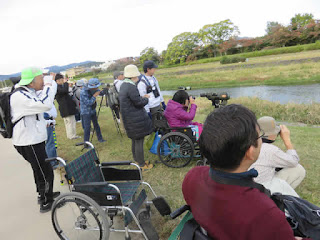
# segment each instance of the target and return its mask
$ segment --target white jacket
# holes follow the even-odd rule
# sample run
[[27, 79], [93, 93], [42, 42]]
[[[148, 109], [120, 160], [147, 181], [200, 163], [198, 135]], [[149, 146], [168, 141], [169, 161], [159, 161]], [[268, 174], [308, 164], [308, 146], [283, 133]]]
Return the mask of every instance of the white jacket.
[[53, 102], [56, 92], [56, 90], [50, 86], [44, 86], [42, 94], [38, 97], [34, 89], [26, 88], [28, 87], [23, 86], [27, 91], [20, 90], [12, 94], [10, 101], [12, 121], [13, 123], [22, 118], [13, 128], [13, 134], [12, 139], [13, 145], [20, 146], [25, 146], [37, 144], [46, 141], [47, 137], [46, 122], [43, 116], [43, 113], [50, 110], [52, 108]]

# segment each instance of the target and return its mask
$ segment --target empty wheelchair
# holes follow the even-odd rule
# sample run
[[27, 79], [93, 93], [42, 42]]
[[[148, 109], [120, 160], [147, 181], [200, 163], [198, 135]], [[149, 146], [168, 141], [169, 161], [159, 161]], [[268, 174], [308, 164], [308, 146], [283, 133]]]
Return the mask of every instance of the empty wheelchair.
[[160, 161], [164, 164], [169, 167], [176, 168], [180, 168], [188, 165], [193, 158], [201, 159], [196, 133], [191, 127], [175, 127], [171, 128], [168, 124], [167, 120], [163, 114], [163, 113], [159, 111], [151, 116], [154, 118], [154, 127], [161, 137], [157, 147], [157, 154]]
[[[57, 160], [65, 166], [66, 176], [69, 188], [71, 192], [60, 195], [54, 202], [52, 208], [52, 221], [54, 229], [60, 239], [66, 239], [71, 240], [76, 239], [105, 240], [109, 239], [110, 232], [121, 232], [125, 234], [125, 239], [130, 240], [130, 233], [140, 234], [145, 239], [159, 239], [158, 235], [151, 222], [150, 204], [154, 204], [162, 216], [169, 215], [171, 211], [170, 208], [162, 197], [158, 197], [150, 185], [142, 180], [142, 174], [138, 165], [129, 161], [100, 163], [98, 156], [92, 144], [88, 142], [77, 144], [82, 145], [89, 150], [79, 157], [68, 164], [61, 158], [50, 158], [45, 161]], [[124, 228], [116, 228], [114, 222], [114, 216], [119, 215], [123, 222], [120, 225]], [[147, 190], [153, 197], [152, 201], [148, 201]], [[130, 222], [135, 222], [134, 230], [129, 227]], [[118, 166], [128, 166], [124, 169]]]

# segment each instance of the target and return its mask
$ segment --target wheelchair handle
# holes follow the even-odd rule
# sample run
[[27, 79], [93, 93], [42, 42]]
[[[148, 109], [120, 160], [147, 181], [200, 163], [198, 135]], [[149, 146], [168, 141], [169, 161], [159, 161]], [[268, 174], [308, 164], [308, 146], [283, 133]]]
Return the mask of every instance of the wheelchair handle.
[[171, 219], [174, 219], [179, 216], [186, 211], [191, 209], [189, 205], [185, 205], [181, 207], [176, 210], [170, 214]]
[[88, 141], [84, 142], [76, 143], [75, 146], [79, 146], [84, 145], [84, 148], [88, 148], [89, 146], [90, 149], [94, 149], [94, 147], [92, 143]]
[[118, 161], [116, 162], [103, 162], [102, 161], [101, 166], [110, 166], [125, 165], [129, 165], [133, 162], [131, 161]]
[[45, 162], [49, 162], [57, 160], [58, 161], [61, 163], [62, 163], [63, 166], [66, 166], [66, 161], [60, 157], [51, 157], [53, 158], [49, 158], [45, 159]]

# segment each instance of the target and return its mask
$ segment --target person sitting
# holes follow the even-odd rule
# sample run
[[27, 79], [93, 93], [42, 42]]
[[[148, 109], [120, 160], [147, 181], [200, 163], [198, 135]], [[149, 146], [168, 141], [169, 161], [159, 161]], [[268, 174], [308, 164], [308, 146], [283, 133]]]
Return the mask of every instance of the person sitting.
[[[274, 118], [267, 116], [265, 116], [258, 119], [258, 123], [265, 134], [262, 138], [262, 145], [260, 154], [258, 159], [251, 167], [256, 169], [259, 174], [254, 180], [269, 189], [273, 193], [278, 192], [289, 195], [298, 196], [298, 194], [293, 190], [301, 183], [305, 176], [306, 172], [304, 168], [299, 163], [299, 157], [291, 142], [289, 129], [284, 125], [278, 126]], [[288, 151], [284, 152], [279, 148], [272, 144], [276, 139], [279, 134]], [[276, 171], [277, 167], [282, 169], [280, 171]]]
[[[170, 127], [186, 127], [191, 126], [194, 132], [195, 130], [197, 139], [198, 141], [198, 137], [201, 135], [202, 129], [202, 124], [197, 122], [192, 122], [195, 116], [196, 112], [197, 106], [195, 103], [195, 99], [191, 96], [189, 96], [187, 92], [183, 90], [178, 90], [174, 95], [172, 99], [168, 101], [166, 109], [164, 113], [164, 115], [166, 118]], [[191, 103], [191, 105], [188, 113], [188, 108]]]
[[286, 219], [285, 215], [267, 195], [256, 188], [231, 184], [230, 181], [237, 180], [242, 183], [252, 182], [253, 177], [257, 176], [258, 172], [254, 169], [248, 170], [253, 163], [258, 159], [262, 142], [260, 129], [255, 116], [253, 112], [241, 105], [231, 104], [219, 109], [209, 114], [204, 124], [203, 131], [200, 137], [199, 143], [201, 152], [207, 159], [211, 166], [201, 166], [191, 169], [186, 175], [182, 185], [182, 189], [185, 201], [190, 206], [194, 218], [207, 232], [210, 237], [214, 239], [233, 240], [270, 240], [295, 239], [292, 229]]

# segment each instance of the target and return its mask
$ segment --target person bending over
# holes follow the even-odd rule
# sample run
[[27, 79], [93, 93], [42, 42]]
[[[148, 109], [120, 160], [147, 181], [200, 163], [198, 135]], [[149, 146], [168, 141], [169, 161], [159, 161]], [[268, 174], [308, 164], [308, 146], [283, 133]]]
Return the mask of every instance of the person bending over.
[[89, 141], [90, 138], [91, 122], [92, 121], [94, 128], [95, 131], [99, 142], [103, 142], [107, 141], [103, 139], [97, 117], [96, 110], [97, 103], [96, 102], [96, 98], [100, 93], [99, 86], [101, 85], [100, 81], [96, 78], [91, 78], [88, 82], [87, 86], [83, 87], [80, 93], [80, 106], [81, 120], [84, 131], [84, 141]]
[[260, 129], [255, 116], [253, 112], [241, 105], [231, 104], [212, 112], [205, 121], [203, 131], [200, 137], [199, 143], [201, 152], [208, 160], [210, 166], [195, 167], [188, 172], [182, 184], [182, 190], [186, 203], [191, 207], [192, 213], [195, 219], [208, 233], [213, 239], [234, 240], [271, 240], [295, 239], [292, 229], [286, 219], [285, 215], [267, 195], [254, 188], [230, 184], [230, 179], [238, 179], [237, 183], [251, 181], [258, 173], [255, 169], [248, 170], [253, 163], [258, 159], [262, 142]]
[[[278, 126], [274, 118], [267, 116], [265, 116], [258, 119], [258, 123], [265, 134], [262, 138], [262, 145], [260, 154], [258, 159], [251, 167], [256, 169], [259, 174], [255, 179], [255, 181], [263, 185], [273, 193], [278, 192], [289, 195], [298, 196], [298, 194], [293, 190], [301, 183], [305, 176], [306, 172], [304, 168], [299, 163], [299, 157], [291, 142], [289, 129], [284, 125]], [[272, 144], [276, 139], [279, 134], [287, 150], [286, 153]], [[280, 169], [280, 171], [275, 171]]]
[[[172, 99], [168, 101], [166, 111], [165, 109], [164, 115], [166, 118], [170, 127], [187, 127], [191, 125], [192, 129], [196, 132], [197, 140], [200, 134], [201, 136], [202, 128], [202, 124], [197, 122], [192, 122], [195, 116], [196, 112], [197, 106], [195, 103], [195, 99], [191, 96], [189, 96], [187, 92], [183, 90], [178, 90], [174, 95]], [[189, 107], [189, 111], [188, 110]]]

